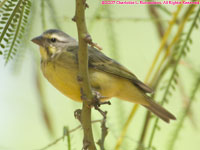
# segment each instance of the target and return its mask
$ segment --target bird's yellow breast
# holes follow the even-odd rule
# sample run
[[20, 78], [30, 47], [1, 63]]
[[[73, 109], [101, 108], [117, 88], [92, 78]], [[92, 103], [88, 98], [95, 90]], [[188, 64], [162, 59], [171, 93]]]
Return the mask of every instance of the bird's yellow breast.
[[47, 80], [56, 88], [65, 95], [72, 99], [76, 101], [81, 101], [80, 87], [78, 82], [77, 79], [77, 70], [72, 69], [68, 69], [64, 68], [61, 66], [55, 64], [51, 62], [47, 62], [49, 63], [42, 63], [41, 68], [42, 66], [42, 71]]

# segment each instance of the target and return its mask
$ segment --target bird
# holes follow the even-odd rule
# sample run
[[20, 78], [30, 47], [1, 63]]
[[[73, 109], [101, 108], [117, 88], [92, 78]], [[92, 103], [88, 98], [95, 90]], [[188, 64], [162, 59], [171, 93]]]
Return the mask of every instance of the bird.
[[[172, 120], [176, 120], [175, 116], [160, 105], [155, 102], [148, 94], [152, 93], [154, 91], [141, 81], [130, 71], [125, 67], [113, 59], [112, 59], [107, 56], [102, 52], [93, 47], [88, 46], [88, 66], [89, 78], [92, 90], [96, 91], [106, 98], [102, 100], [107, 100], [114, 97], [123, 100], [133, 103], [139, 104], [143, 106], [153, 113], [157, 116], [164, 121], [168, 123]], [[82, 102], [81, 95], [80, 85], [77, 79], [78, 73], [78, 52], [79, 48], [78, 41], [66, 33], [57, 29], [49, 29], [41, 34], [41, 35], [34, 38], [32, 40], [35, 44], [39, 45], [41, 60], [41, 69], [44, 76], [53, 86], [63, 94], [73, 100], [78, 102]]]

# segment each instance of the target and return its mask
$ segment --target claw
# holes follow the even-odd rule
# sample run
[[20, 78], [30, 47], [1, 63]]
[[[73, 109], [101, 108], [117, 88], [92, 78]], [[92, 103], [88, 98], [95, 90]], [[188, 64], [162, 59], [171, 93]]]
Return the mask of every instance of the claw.
[[110, 101], [101, 102], [100, 100], [103, 99], [108, 99], [108, 97], [103, 96], [98, 92], [94, 90], [92, 90], [92, 91], [94, 95], [94, 99], [92, 105], [92, 107], [93, 105], [95, 109], [100, 112], [100, 113], [105, 119], [107, 112], [108, 111], [102, 111], [99, 107], [102, 105], [106, 104], [111, 105]]
[[110, 97], [102, 96], [100, 93], [100, 92], [92, 90], [93, 95], [95, 95], [95, 98], [99, 100], [104, 99], [108, 99]]

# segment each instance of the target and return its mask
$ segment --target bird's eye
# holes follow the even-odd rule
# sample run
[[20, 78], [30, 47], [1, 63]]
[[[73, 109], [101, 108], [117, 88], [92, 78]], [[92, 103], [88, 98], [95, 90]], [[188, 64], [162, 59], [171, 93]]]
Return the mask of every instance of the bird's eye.
[[51, 38], [51, 40], [50, 38], [51, 42], [55, 43], [56, 42], [56, 38]]

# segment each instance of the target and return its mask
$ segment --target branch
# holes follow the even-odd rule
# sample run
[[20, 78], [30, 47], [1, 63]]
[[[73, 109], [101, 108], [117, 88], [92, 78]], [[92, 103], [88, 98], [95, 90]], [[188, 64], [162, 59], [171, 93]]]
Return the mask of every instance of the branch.
[[97, 143], [100, 147], [101, 150], [105, 150], [104, 145], [105, 139], [108, 133], [108, 128], [106, 126], [106, 116], [107, 112], [103, 112], [105, 113], [102, 120], [101, 125], [101, 130], [102, 132], [101, 139], [99, 139]]
[[98, 45], [98, 44], [93, 42], [91, 37], [88, 33], [85, 38], [85, 41], [90, 45], [93, 47], [97, 48], [98, 50], [102, 50], [102, 47]]
[[92, 150], [96, 150], [96, 149], [93, 137], [91, 122], [91, 107], [93, 98], [93, 94], [92, 93], [89, 79], [88, 66], [88, 49], [87, 42], [90, 37], [87, 30], [85, 19], [85, 11], [86, 5], [85, 0], [76, 0], [76, 10], [74, 20], [76, 22], [77, 26], [78, 34], [79, 46], [78, 57], [79, 69], [78, 80], [80, 83], [81, 91], [83, 103], [81, 114], [81, 122], [84, 134], [83, 145], [83, 149]]

